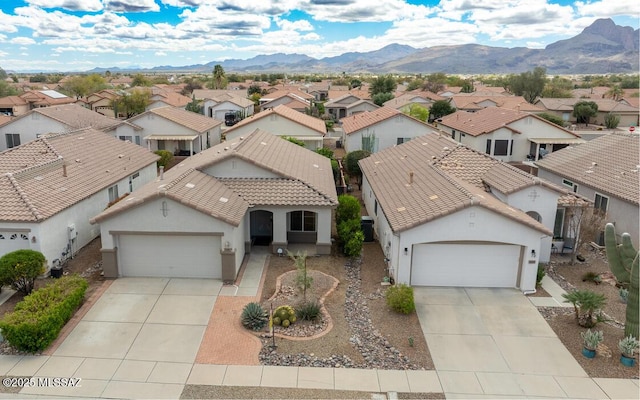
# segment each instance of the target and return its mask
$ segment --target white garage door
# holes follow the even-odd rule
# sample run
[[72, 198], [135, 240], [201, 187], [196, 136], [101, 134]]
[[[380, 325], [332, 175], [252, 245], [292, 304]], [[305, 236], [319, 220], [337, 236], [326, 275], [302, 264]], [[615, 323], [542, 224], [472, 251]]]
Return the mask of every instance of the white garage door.
[[195, 278], [221, 278], [220, 236], [178, 236], [156, 235], [119, 235], [119, 246], [118, 251], [120, 260], [119, 267], [121, 276], [138, 277], [172, 277]]
[[221, 121], [225, 121], [225, 114], [230, 110], [216, 110], [215, 112], [214, 119]]
[[5, 232], [0, 231], [0, 257], [5, 254], [16, 250], [25, 249], [30, 249], [30, 245], [28, 235], [27, 233]]
[[418, 286], [447, 286], [470, 287], [516, 287], [519, 266], [520, 246], [512, 245], [467, 243], [439, 244], [421, 244], [413, 246], [411, 284]]

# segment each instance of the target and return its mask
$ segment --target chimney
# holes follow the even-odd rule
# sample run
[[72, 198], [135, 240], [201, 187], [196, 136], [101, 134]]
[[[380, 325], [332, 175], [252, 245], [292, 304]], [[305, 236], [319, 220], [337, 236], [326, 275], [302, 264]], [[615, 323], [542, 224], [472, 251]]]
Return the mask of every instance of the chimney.
[[409, 184], [413, 184], [413, 182], [414, 172], [413, 171], [409, 171]]
[[164, 176], [164, 166], [160, 166], [160, 169], [159, 180], [163, 180]]
[[67, 167], [66, 162], [63, 162], [62, 166], [63, 172], [63, 177], [67, 177]]

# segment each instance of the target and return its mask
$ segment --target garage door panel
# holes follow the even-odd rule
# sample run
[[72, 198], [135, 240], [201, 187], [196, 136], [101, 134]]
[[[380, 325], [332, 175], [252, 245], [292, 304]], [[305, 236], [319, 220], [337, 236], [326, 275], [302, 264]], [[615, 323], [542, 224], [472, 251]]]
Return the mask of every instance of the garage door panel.
[[513, 245], [465, 243], [445, 244], [415, 244], [413, 248], [411, 279], [412, 285], [423, 286], [495, 287], [516, 287], [518, 273], [520, 253], [520, 246]]
[[30, 249], [30, 245], [27, 233], [5, 232], [0, 231], [0, 256], [18, 250], [26, 249]]
[[173, 277], [196, 278], [221, 278], [220, 238], [216, 236], [178, 236], [156, 235], [119, 235], [119, 259], [120, 272], [121, 276], [140, 277]]

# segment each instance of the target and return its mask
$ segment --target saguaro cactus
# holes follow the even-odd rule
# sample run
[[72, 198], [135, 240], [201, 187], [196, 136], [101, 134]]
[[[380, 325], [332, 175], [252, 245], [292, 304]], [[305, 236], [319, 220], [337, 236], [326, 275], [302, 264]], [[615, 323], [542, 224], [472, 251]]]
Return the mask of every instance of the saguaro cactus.
[[626, 311], [625, 336], [631, 335], [639, 339], [639, 312], [640, 290], [640, 280], [639, 265], [640, 254], [634, 247], [631, 240], [631, 236], [627, 233], [622, 233], [622, 243], [618, 244], [616, 238], [614, 224], [608, 223], [605, 227], [605, 242], [607, 258], [611, 270], [620, 284], [627, 285], [629, 291]]

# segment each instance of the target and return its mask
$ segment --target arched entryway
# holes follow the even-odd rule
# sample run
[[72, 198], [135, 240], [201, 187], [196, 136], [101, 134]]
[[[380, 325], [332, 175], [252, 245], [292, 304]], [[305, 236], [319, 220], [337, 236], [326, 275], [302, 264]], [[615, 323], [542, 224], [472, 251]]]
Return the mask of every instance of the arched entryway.
[[273, 212], [262, 210], [250, 211], [250, 234], [252, 245], [257, 246], [267, 246], [271, 244], [273, 240]]

